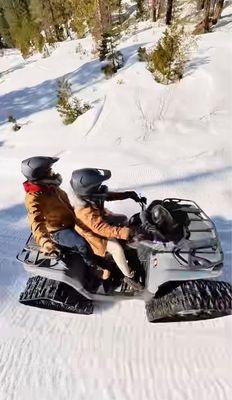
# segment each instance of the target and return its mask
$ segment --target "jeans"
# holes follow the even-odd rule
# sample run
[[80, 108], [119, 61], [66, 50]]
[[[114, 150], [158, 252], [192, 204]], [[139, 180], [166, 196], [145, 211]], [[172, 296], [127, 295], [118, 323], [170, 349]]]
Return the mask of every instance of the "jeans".
[[56, 232], [52, 234], [52, 238], [54, 241], [56, 243], [63, 247], [64, 247], [80, 254], [82, 257], [85, 263], [90, 267], [96, 267], [96, 260], [94, 255], [89, 245], [86, 240], [73, 229], [64, 229]]

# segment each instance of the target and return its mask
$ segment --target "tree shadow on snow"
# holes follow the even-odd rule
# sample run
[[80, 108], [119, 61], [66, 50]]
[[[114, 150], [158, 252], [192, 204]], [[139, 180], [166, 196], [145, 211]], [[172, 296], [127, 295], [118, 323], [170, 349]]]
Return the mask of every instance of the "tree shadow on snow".
[[19, 294], [24, 287], [28, 277], [21, 264], [16, 260], [16, 256], [23, 247], [29, 234], [30, 230], [22, 223], [25, 218], [26, 221], [26, 211], [23, 204], [19, 204], [0, 211], [1, 228], [0, 233], [0, 304], [8, 300], [16, 302], [18, 301]]
[[221, 17], [216, 25], [214, 25], [213, 30], [213, 31], [217, 31], [218, 28], [224, 27], [229, 24], [231, 24], [231, 30], [232, 28], [232, 13]]
[[184, 77], [190, 76], [191, 75], [200, 67], [204, 65], [209, 64], [210, 60], [210, 58], [206, 56], [205, 57], [199, 56], [196, 57], [187, 63], [184, 74]]
[[[0, 98], [1, 105], [0, 112], [0, 125], [5, 124], [9, 115], [14, 115], [17, 119], [27, 117], [34, 113], [50, 109], [55, 107], [57, 98], [56, 91], [57, 93], [57, 80], [64, 77], [69, 79], [73, 87], [75, 94], [86, 88], [103, 80], [105, 80], [105, 77], [101, 70], [102, 63], [97, 59], [87, 62], [82, 65], [76, 70], [65, 75], [60, 76], [55, 79], [47, 80], [37, 85], [31, 87], [27, 87], [4, 94]], [[122, 53], [124, 54], [125, 62], [125, 66], [121, 69], [123, 70], [131, 66], [136, 60], [138, 47], [144, 44], [136, 44], [122, 49]]]
[[28, 60], [30, 61], [26, 61], [16, 65], [4, 71], [0, 71], [0, 75], [1, 77], [13, 72], [24, 68], [26, 66], [34, 63], [38, 60]]
[[0, 113], [0, 125], [5, 124], [9, 115], [13, 114], [17, 119], [30, 116], [29, 115], [55, 107], [57, 98], [57, 80], [64, 77], [69, 79], [74, 86], [74, 90], [76, 85], [81, 85], [79, 91], [94, 83], [105, 78], [101, 71], [101, 66], [99, 60], [94, 60], [84, 64], [74, 71], [56, 78], [56, 79], [47, 80], [37, 85], [13, 91], [0, 97], [1, 106]]

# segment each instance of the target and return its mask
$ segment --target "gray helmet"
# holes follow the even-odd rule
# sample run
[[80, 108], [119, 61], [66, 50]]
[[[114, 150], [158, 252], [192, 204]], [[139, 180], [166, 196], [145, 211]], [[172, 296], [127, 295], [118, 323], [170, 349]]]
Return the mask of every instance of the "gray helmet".
[[80, 196], [87, 197], [92, 195], [96, 193], [99, 189], [103, 181], [107, 180], [111, 177], [111, 173], [109, 170], [93, 168], [83, 168], [85, 169], [81, 169], [73, 171], [70, 183], [73, 190], [75, 194]]
[[21, 166], [21, 171], [24, 176], [30, 181], [36, 181], [42, 179], [47, 178], [47, 173], [53, 164], [59, 160], [60, 159], [56, 157], [36, 156], [23, 160]]

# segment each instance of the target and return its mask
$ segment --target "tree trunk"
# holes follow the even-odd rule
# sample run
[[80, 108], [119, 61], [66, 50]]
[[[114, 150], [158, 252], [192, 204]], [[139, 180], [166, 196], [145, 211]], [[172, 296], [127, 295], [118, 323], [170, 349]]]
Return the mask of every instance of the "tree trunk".
[[166, 19], [166, 23], [167, 25], [171, 25], [172, 17], [173, 6], [174, 0], [168, 0], [167, 3]]
[[221, 15], [223, 8], [224, 4], [224, 0], [217, 0], [214, 10], [213, 18], [212, 19], [212, 23], [215, 24], [219, 21], [218, 20], [221, 16]]
[[164, 0], [159, 0], [158, 9], [157, 16], [158, 20], [162, 15], [164, 11], [164, 7], [165, 3]]
[[158, 18], [158, 0], [152, 0], [152, 18], [153, 22], [156, 22]]
[[198, 0], [197, 5], [197, 10], [199, 11], [205, 8], [204, 7], [205, 0]]
[[209, 32], [210, 28], [210, 14], [211, 4], [211, 0], [205, 0], [204, 9], [204, 32]]
[[98, 4], [100, 20], [101, 27], [102, 33], [108, 32], [107, 31], [112, 22], [111, 11], [109, 3], [104, 0], [98, 0]]

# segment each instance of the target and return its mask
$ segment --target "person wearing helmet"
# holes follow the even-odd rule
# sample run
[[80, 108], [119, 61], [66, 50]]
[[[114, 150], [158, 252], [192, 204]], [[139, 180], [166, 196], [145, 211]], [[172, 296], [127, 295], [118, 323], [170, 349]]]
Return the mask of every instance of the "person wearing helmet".
[[[101, 184], [111, 177], [111, 172], [107, 170], [92, 168], [86, 168], [73, 171], [70, 183], [75, 195], [84, 202], [81, 207], [75, 208], [75, 212], [77, 223], [75, 227], [76, 231], [86, 239], [90, 245], [94, 253], [99, 256], [104, 257], [107, 252], [111, 254], [115, 262], [123, 274], [125, 282], [131, 286], [136, 290], [142, 290], [142, 285], [134, 280], [134, 271], [129, 267], [122, 247], [117, 239], [128, 240], [131, 233], [130, 229], [125, 226], [119, 226], [113, 225], [108, 222], [109, 215], [113, 215], [108, 210], [104, 208], [104, 202], [108, 201], [128, 199], [132, 199], [140, 203], [141, 199], [135, 192], [109, 192], [107, 186]], [[141, 200], [145, 201], [145, 198]]]
[[69, 201], [67, 194], [59, 187], [62, 181], [61, 175], [53, 172], [52, 167], [54, 163], [58, 161], [58, 157], [35, 156], [22, 161], [21, 170], [27, 181], [23, 183], [26, 194], [25, 203], [28, 213], [29, 221], [34, 239], [41, 248], [42, 253], [54, 256], [59, 255], [60, 250], [59, 246], [69, 248], [78, 252], [82, 257], [87, 265], [98, 270], [98, 275], [101, 275], [103, 279], [109, 278], [109, 271], [100, 269], [96, 263], [95, 257], [89, 245], [83, 237], [74, 229], [76, 221], [74, 210]]

